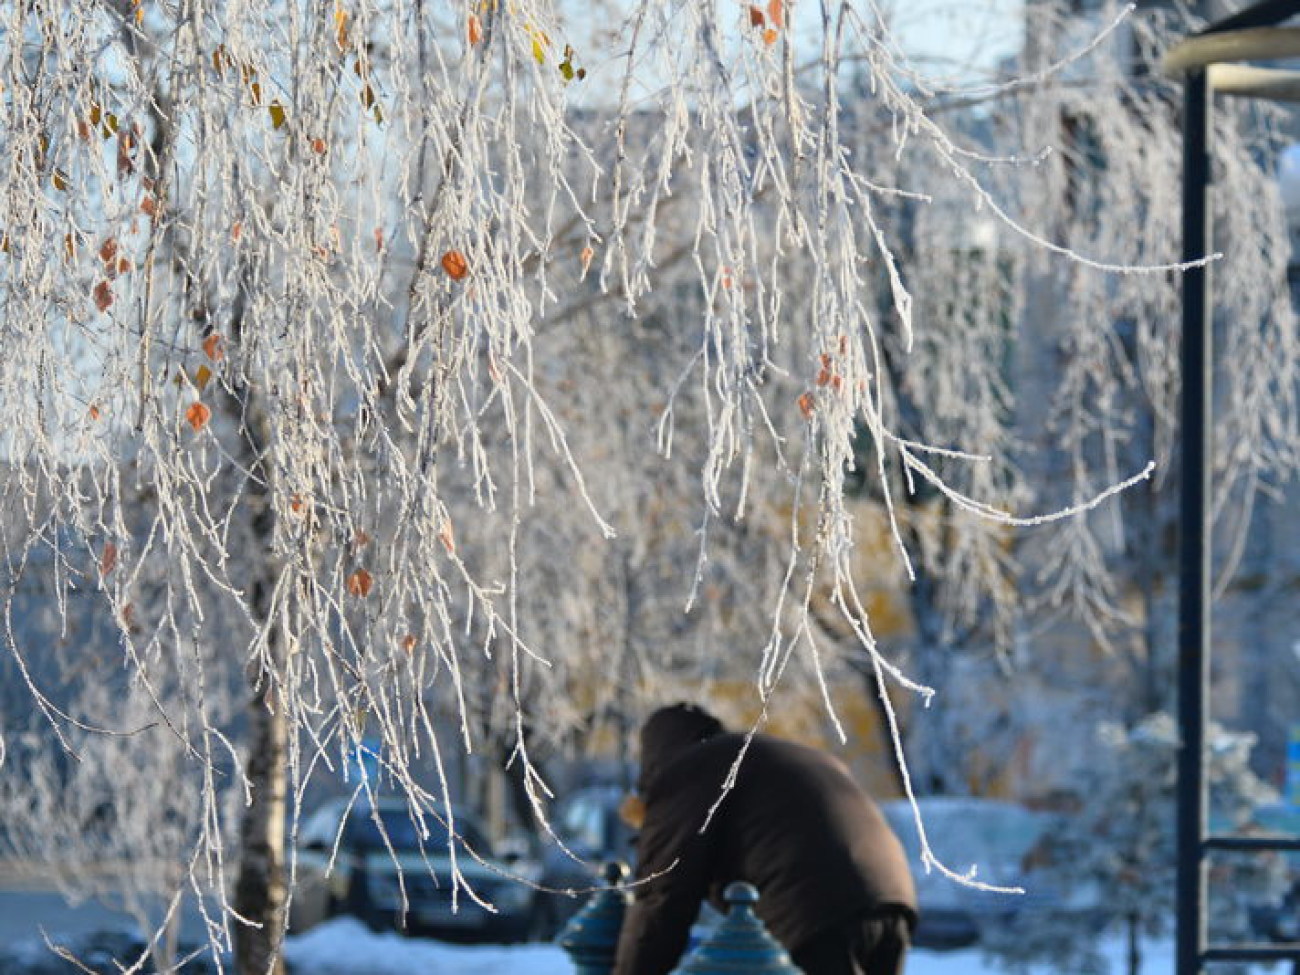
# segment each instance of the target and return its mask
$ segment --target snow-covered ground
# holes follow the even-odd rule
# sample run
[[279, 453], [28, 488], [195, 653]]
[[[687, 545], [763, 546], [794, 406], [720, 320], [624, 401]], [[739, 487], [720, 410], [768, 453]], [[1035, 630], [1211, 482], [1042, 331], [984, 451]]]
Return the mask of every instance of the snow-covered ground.
[[[457, 946], [401, 937], [395, 934], [374, 934], [354, 919], [342, 918], [322, 925], [302, 935], [288, 939], [286, 957], [295, 971], [317, 975], [436, 975], [573, 975], [574, 967], [560, 948], [548, 945], [498, 946]], [[909, 957], [906, 975], [999, 975], [1003, 971], [973, 950], [939, 952], [914, 950]], [[1172, 945], [1165, 943], [1148, 944], [1142, 975], [1172, 975], [1174, 968]], [[1121, 944], [1107, 945], [1112, 975], [1125, 973]], [[1041, 975], [1050, 975], [1050, 969], [1041, 969]]]

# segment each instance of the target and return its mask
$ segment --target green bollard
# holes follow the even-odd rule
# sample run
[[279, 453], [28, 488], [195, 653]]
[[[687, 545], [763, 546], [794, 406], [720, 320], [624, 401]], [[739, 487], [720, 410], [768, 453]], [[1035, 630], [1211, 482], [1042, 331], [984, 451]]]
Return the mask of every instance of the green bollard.
[[732, 975], [801, 975], [801, 971], [792, 962], [788, 954], [768, 932], [752, 909], [759, 896], [755, 887], [745, 882], [736, 882], [728, 885], [724, 892], [724, 899], [729, 906], [729, 913], [710, 937], [689, 953], [671, 975], [711, 975], [725, 973]]
[[608, 887], [595, 893], [584, 907], [571, 918], [557, 938], [557, 943], [571, 958], [575, 966], [576, 975], [608, 975], [614, 964], [619, 936], [628, 900], [628, 894], [617, 886], [630, 874], [626, 864], [615, 861], [606, 864], [601, 871]]

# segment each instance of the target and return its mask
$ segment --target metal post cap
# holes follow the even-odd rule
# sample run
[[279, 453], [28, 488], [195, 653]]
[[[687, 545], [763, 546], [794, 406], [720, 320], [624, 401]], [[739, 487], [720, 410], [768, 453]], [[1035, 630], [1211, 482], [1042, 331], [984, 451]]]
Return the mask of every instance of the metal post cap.
[[630, 872], [623, 862], [611, 861], [604, 865], [601, 872], [607, 887], [597, 891], [563, 928], [555, 941], [571, 958], [579, 975], [606, 975], [613, 967], [620, 932], [629, 896], [618, 887]]
[[723, 895], [730, 908], [726, 917], [709, 938], [688, 954], [672, 975], [711, 975], [715, 973], [730, 973], [734, 975], [801, 975], [800, 971], [792, 962], [788, 954], [768, 932], [752, 908], [760, 897], [754, 885], [743, 882], [736, 882], [727, 886]]

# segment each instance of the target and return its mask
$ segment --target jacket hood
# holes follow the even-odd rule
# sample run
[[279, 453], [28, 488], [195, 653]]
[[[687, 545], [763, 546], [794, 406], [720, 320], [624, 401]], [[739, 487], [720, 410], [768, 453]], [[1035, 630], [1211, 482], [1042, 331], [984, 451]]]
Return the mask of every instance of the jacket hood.
[[645, 722], [640, 732], [641, 764], [637, 790], [643, 797], [655, 778], [687, 748], [724, 732], [725, 728], [717, 718], [699, 706], [688, 704], [677, 704], [656, 710]]

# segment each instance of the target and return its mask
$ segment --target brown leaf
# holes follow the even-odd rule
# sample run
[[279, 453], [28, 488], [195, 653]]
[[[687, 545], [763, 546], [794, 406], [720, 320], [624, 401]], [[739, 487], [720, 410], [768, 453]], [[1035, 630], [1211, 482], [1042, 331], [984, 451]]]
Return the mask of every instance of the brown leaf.
[[232, 224], [231, 231], [231, 235], [232, 241], [238, 242], [242, 234], [243, 227], [242, 222], [236, 221]]
[[354, 549], [361, 549], [371, 541], [371, 536], [365, 531], [358, 528], [355, 532], [352, 540]]
[[384, 232], [382, 227], [375, 227], [373, 233], [376, 251], [382, 251], [384, 244]]
[[91, 403], [88, 409], [88, 414], [91, 420], [97, 421], [101, 418], [102, 414], [100, 407], [97, 404]]
[[110, 237], [105, 240], [99, 249], [98, 254], [102, 262], [108, 265], [113, 264], [117, 255], [118, 247], [116, 240]]
[[93, 297], [97, 308], [101, 313], [104, 312], [113, 304], [114, 296], [109, 282], [105, 280], [96, 284], [93, 290]]
[[414, 651], [417, 642], [415, 635], [407, 634], [402, 641], [402, 649], [409, 655]]
[[186, 411], [185, 418], [192, 428], [196, 433], [203, 429], [209, 421], [211, 414], [211, 409], [199, 401], [194, 401]]
[[470, 273], [467, 261], [463, 254], [457, 250], [450, 250], [442, 255], [441, 265], [445, 272], [454, 280], [461, 281]]
[[351, 595], [363, 598], [369, 594], [373, 585], [373, 577], [363, 568], [359, 568], [350, 575], [346, 581], [347, 590]]
[[749, 6], [749, 18], [750, 26], [755, 27], [762, 27], [765, 23], [765, 16], [763, 10], [757, 6]]
[[211, 380], [213, 374], [210, 368], [205, 363], [197, 369], [195, 376], [195, 385], [200, 391], [204, 390]]
[[154, 197], [147, 195], [142, 199], [140, 206], [140, 210], [144, 213], [152, 218], [156, 218], [158, 211], [158, 207], [157, 202]]
[[99, 568], [101, 577], [106, 577], [112, 572], [117, 563], [118, 557], [118, 549], [114, 542], [108, 540], [105, 544], [101, 554], [100, 564]]

